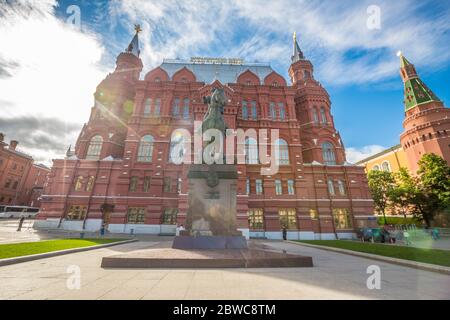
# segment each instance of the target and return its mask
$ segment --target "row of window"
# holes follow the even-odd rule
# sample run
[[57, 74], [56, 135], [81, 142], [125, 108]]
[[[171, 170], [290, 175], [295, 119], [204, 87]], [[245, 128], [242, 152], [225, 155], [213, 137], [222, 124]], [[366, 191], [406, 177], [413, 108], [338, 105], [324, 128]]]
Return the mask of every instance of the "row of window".
[[[283, 208], [278, 210], [278, 213], [281, 227], [291, 230], [298, 230], [298, 225], [297, 212], [295, 208]], [[333, 209], [333, 218], [335, 227], [337, 230], [348, 229], [352, 229], [352, 220], [348, 210], [346, 209]], [[250, 209], [248, 212], [249, 226], [251, 230], [265, 230], [265, 224], [264, 209]], [[132, 207], [128, 209], [126, 222], [129, 224], [145, 224], [146, 212], [146, 208], [138, 207]], [[87, 216], [87, 206], [74, 205], [69, 208], [65, 219], [79, 221], [85, 220]], [[178, 209], [170, 208], [165, 208], [160, 222], [165, 225], [175, 225], [177, 222]], [[315, 220], [319, 219], [319, 215], [316, 209], [311, 209], [310, 212], [311, 219]]]
[[[242, 119], [247, 120], [258, 120], [258, 115], [257, 102], [255, 101], [242, 101]], [[286, 120], [286, 109], [285, 104], [281, 102], [277, 103], [273, 102], [270, 102], [269, 107], [269, 115], [270, 119], [275, 120]]]
[[[13, 163], [12, 166], [12, 168], [11, 169], [15, 171], [19, 168], [18, 167], [17, 163]], [[0, 158], [0, 168], [3, 165], [4, 161], [4, 160]], [[24, 167], [22, 164], [20, 167], [20, 172], [23, 172], [24, 171]]]
[[[391, 172], [391, 167], [389, 162], [388, 161], [384, 161], [381, 165], [381, 170], [387, 172]], [[372, 170], [378, 171], [380, 170], [380, 166], [377, 164], [372, 167]]]
[[[139, 146], [137, 160], [139, 162], [152, 162], [153, 158], [154, 137], [150, 135], [142, 136]], [[178, 147], [185, 144], [183, 136], [177, 136], [172, 141], [170, 145], [169, 161], [172, 163], [180, 163], [186, 152], [183, 147]], [[245, 158], [246, 164], [259, 164], [259, 153], [257, 140], [253, 138], [247, 138], [245, 144]], [[89, 144], [86, 156], [86, 160], [99, 160], [100, 158], [103, 142], [103, 138], [98, 135], [92, 138]], [[279, 139], [274, 143], [277, 145], [276, 152], [276, 160], [279, 165], [289, 165], [289, 147], [287, 142], [283, 139]], [[322, 143], [322, 150], [323, 160], [325, 165], [336, 165], [336, 157], [333, 145], [329, 142]], [[176, 149], [181, 151], [177, 154], [174, 154], [175, 147]]]
[[74, 190], [77, 191], [82, 191], [91, 192], [93, 189], [95, 182], [95, 178], [94, 176], [90, 176], [86, 178], [82, 176], [77, 176], [74, 182]]
[[[185, 120], [190, 118], [190, 98], [184, 98], [182, 102], [180, 98], [175, 98], [172, 103], [172, 108], [171, 113], [173, 117], [183, 117]], [[161, 98], [152, 99], [154, 98], [147, 98], [144, 103], [144, 117], [156, 117], [161, 115]], [[247, 101], [243, 100], [242, 103], [241, 115], [243, 120], [258, 120], [258, 114], [257, 101]], [[278, 103], [270, 102], [269, 107], [269, 113], [270, 119], [277, 120], [285, 120], [287, 116], [285, 104], [281, 102]]]
[[4, 203], [11, 204], [13, 200], [11, 197], [5, 196], [0, 196], [0, 203]]
[[[174, 185], [173, 180], [173, 178], [169, 177], [164, 177], [163, 180], [163, 192], [170, 193], [175, 192], [180, 193], [181, 191], [181, 183], [180, 179], [175, 179], [176, 183]], [[134, 176], [130, 178], [129, 191], [132, 192], [136, 192], [140, 191], [138, 187], [139, 185], [139, 177]], [[145, 192], [149, 192], [151, 183], [151, 177], [144, 177], [143, 183], [142, 186], [142, 191]], [[174, 189], [175, 186], [175, 191]]]
[[[287, 180], [285, 184], [283, 184], [282, 180], [277, 179], [275, 182], [275, 191], [276, 195], [283, 195], [286, 190], [288, 195], [295, 195], [295, 184], [294, 180]], [[253, 192], [257, 195], [262, 195], [264, 192], [263, 179], [256, 179], [253, 183], [250, 179], [246, 179], [246, 194], [249, 195]], [[346, 190], [344, 182], [341, 180], [337, 180], [336, 184], [334, 182], [332, 179], [329, 179], [327, 184], [329, 193], [332, 197], [336, 195], [336, 187], [337, 184], [337, 190], [341, 196], [346, 196]], [[282, 186], [285, 185], [286, 187]]]
[[[173, 117], [181, 117], [185, 119], [190, 119], [190, 99], [186, 98], [181, 101], [180, 97], [173, 100], [171, 113]], [[147, 98], [144, 103], [144, 109], [143, 114], [145, 118], [152, 117], [157, 117], [161, 115], [161, 103], [162, 103], [160, 98], [152, 99], [154, 98]]]
[[[420, 139], [418, 137], [409, 141], [403, 146], [405, 150], [416, 144], [419, 144], [421, 141], [424, 142], [427, 140], [427, 137], [424, 133]], [[447, 131], [445, 130], [441, 131], [437, 131], [434, 135], [437, 139], [438, 138], [443, 134], [444, 136], [447, 135]], [[428, 139], [431, 140], [434, 138], [433, 135], [433, 133], [428, 133]]]
[[7, 179], [5, 183], [4, 188], [8, 189], [10, 188], [14, 190], [16, 190], [18, 187], [19, 181], [14, 181], [11, 179]]
[[[145, 162], [149, 163], [153, 161], [154, 138], [150, 135], [143, 136], [139, 144], [137, 159], [138, 162]], [[180, 163], [184, 157], [186, 150], [182, 147], [185, 143], [183, 136], [176, 136], [172, 141], [170, 145], [169, 160], [172, 163]], [[259, 156], [258, 147], [256, 139], [251, 138], [247, 138], [245, 148], [246, 164], [259, 164]], [[100, 158], [103, 142], [103, 138], [98, 135], [92, 138], [89, 144], [86, 156], [86, 160], [99, 160]], [[278, 147], [276, 150], [276, 158], [279, 165], [289, 165], [289, 148], [287, 143], [284, 139], [279, 139], [275, 142]], [[176, 155], [173, 150], [179, 150], [180, 152]]]
[[[93, 190], [95, 182], [95, 177], [93, 176], [86, 177], [82, 176], [78, 176], [75, 180], [74, 185], [74, 191], [83, 191], [90, 192]], [[163, 187], [163, 191], [169, 193], [174, 191], [173, 188], [172, 177], [164, 177], [163, 182], [164, 180]], [[140, 190], [138, 190], [139, 182], [139, 177], [134, 176], [130, 178], [129, 189], [130, 192], [136, 192]], [[142, 192], [149, 192], [151, 183], [151, 177], [144, 177], [142, 187]], [[179, 194], [181, 185], [179, 179], [177, 179], [176, 186], [176, 190]]]
[[[146, 208], [132, 207], [128, 209], [127, 216], [127, 224], [144, 224], [146, 215]], [[73, 205], [69, 207], [66, 216], [66, 220], [78, 221], [82, 221], [86, 219], [87, 215], [87, 206], [79, 205]], [[178, 209], [166, 208], [168, 209], [164, 209], [161, 221], [162, 224], [171, 225], [175, 225], [176, 223], [178, 213]]]
[[[292, 208], [290, 209], [279, 209], [278, 212], [281, 227], [291, 230], [298, 230], [298, 225], [297, 214], [296, 209]], [[337, 230], [351, 229], [353, 225], [352, 218], [347, 209], [333, 209], [333, 215], [334, 225]], [[248, 211], [249, 227], [252, 230], [265, 230], [265, 224], [264, 209], [251, 209]], [[310, 215], [311, 219], [315, 220], [319, 220], [319, 215], [317, 209], [310, 209]]]
[[[262, 195], [264, 192], [263, 180], [261, 179], [256, 179], [254, 183], [249, 179], [247, 179], [246, 184], [246, 194], [249, 195], [254, 191], [256, 195]], [[287, 194], [290, 195], [295, 195], [295, 184], [294, 180], [287, 180], [286, 185], [285, 183]], [[284, 190], [282, 180], [275, 180], [275, 189], [276, 195], [282, 195]], [[254, 188], [253, 190], [253, 186], [254, 184]]]
[[318, 123], [324, 124], [328, 124], [328, 119], [327, 119], [325, 107], [320, 107], [320, 118], [319, 120], [319, 115], [317, 107], [313, 107], [312, 110], [312, 120], [314, 124], [320, 124]]

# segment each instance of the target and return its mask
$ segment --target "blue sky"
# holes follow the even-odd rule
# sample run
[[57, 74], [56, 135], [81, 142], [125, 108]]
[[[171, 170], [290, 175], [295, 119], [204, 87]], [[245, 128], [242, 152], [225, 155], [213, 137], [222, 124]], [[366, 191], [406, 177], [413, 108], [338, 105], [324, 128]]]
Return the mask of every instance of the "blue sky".
[[[403, 88], [399, 73], [399, 60], [396, 54], [400, 49], [409, 60], [415, 64], [422, 78], [448, 106], [450, 99], [450, 1], [409, 1], [289, 0], [266, 1], [256, 0], [179, 1], [175, 0], [124, 0], [98, 1], [76, 0], [41, 0], [37, 8], [35, 2], [19, 0], [12, 7], [0, 9], [0, 17], [5, 17], [0, 24], [0, 37], [7, 38], [0, 47], [0, 85], [4, 84], [10, 93], [0, 99], [8, 125], [3, 131], [9, 136], [23, 141], [22, 148], [44, 162], [61, 155], [67, 146], [75, 141], [82, 125], [88, 119], [95, 87], [114, 67], [115, 58], [128, 44], [133, 34], [133, 23], [140, 23], [144, 30], [141, 35], [142, 57], [145, 66], [144, 73], [159, 65], [163, 58], [188, 58], [192, 56], [239, 57], [249, 62], [268, 62], [277, 71], [286, 77], [292, 50], [292, 31], [298, 32], [301, 49], [314, 65], [316, 79], [322, 82], [330, 94], [336, 126], [341, 133], [350, 159], [357, 160], [398, 143], [403, 121]], [[43, 81], [37, 81], [34, 100], [26, 100], [19, 88], [27, 88], [33, 82], [22, 79], [39, 79], [36, 70], [42, 70], [49, 76]], [[72, 15], [66, 10], [73, 5], [80, 7], [81, 30], [68, 26], [67, 19]], [[372, 4], [380, 10], [380, 28], [367, 28], [367, 22], [373, 15], [373, 11], [367, 12]], [[48, 122], [65, 127], [65, 134], [56, 136]], [[37, 98], [41, 110], [30, 120], [30, 110]], [[34, 123], [41, 126], [30, 133], [32, 125], [16, 130], [20, 123]], [[42, 141], [46, 145], [47, 151], [41, 151]]]

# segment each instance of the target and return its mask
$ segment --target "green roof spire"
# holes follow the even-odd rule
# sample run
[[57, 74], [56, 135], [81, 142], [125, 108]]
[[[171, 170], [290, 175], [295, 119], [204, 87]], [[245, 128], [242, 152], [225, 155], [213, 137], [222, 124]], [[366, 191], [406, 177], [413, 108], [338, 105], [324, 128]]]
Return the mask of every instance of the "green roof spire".
[[400, 68], [402, 78], [404, 83], [404, 96], [405, 112], [419, 105], [425, 104], [431, 102], [440, 102], [440, 100], [428, 87], [419, 77], [413, 64], [412, 64], [405, 58], [401, 52], [399, 54], [400, 60], [401, 70]]

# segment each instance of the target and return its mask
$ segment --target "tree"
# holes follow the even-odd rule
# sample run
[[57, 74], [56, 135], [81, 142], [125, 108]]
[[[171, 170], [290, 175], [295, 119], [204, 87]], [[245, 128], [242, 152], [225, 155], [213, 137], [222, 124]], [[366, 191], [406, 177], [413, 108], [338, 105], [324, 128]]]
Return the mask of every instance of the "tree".
[[395, 181], [394, 176], [391, 172], [375, 170], [371, 170], [368, 175], [368, 183], [374, 202], [375, 208], [378, 212], [383, 214], [385, 224], [387, 224], [386, 211], [390, 205], [390, 201], [392, 196], [392, 193], [395, 188]]
[[425, 154], [419, 162], [419, 169], [417, 172], [417, 179], [416, 190], [410, 199], [413, 209], [413, 214], [418, 218], [422, 220], [430, 227], [432, 222], [437, 214], [441, 212], [448, 212], [450, 209], [450, 168], [444, 159], [434, 154]]
[[390, 200], [392, 208], [398, 213], [402, 214], [406, 220], [406, 215], [411, 208], [411, 200], [413, 199], [417, 191], [417, 179], [411, 176], [406, 168], [401, 168], [398, 172], [394, 173], [395, 184], [393, 189], [390, 194]]

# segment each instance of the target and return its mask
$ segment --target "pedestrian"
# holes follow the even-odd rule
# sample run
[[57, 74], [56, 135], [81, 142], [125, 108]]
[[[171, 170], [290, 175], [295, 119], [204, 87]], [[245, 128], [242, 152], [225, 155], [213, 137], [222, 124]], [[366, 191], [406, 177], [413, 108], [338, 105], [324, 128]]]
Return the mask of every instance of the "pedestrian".
[[403, 234], [404, 240], [406, 245], [408, 245], [412, 244], [409, 238], [410, 236], [408, 231], [404, 231]]
[[22, 216], [19, 221], [19, 225], [17, 231], [18, 232], [20, 232], [22, 228], [25, 218], [26, 217]]
[[284, 239], [286, 242], [287, 238], [287, 230], [286, 226], [283, 226], [282, 233], [283, 237], [283, 241]]
[[433, 240], [437, 240], [440, 239], [439, 230], [437, 228], [433, 228], [432, 232], [432, 236]]
[[103, 237], [105, 235], [105, 231], [106, 227], [104, 223], [103, 223], [101, 227], [100, 232], [101, 237]]

